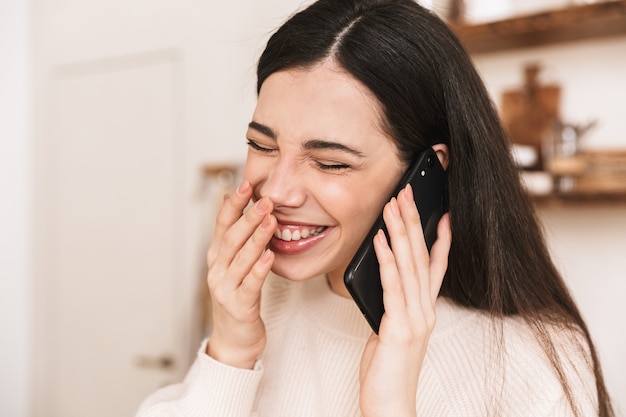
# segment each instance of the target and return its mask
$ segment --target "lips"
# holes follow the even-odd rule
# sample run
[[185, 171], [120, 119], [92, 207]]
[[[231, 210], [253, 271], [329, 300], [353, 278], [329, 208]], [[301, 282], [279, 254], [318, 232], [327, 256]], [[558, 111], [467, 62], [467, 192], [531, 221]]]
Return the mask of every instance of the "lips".
[[333, 228], [325, 226], [299, 225], [293, 224], [288, 225], [279, 223], [277, 228], [271, 241], [272, 248], [278, 252], [291, 255], [297, 254], [307, 250], [323, 239]]

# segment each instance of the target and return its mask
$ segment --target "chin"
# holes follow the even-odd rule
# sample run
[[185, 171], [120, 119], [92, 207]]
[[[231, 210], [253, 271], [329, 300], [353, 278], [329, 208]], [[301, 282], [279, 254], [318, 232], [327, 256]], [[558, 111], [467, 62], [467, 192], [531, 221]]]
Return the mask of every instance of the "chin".
[[286, 279], [293, 281], [304, 281], [321, 275], [325, 275], [329, 270], [332, 270], [328, 264], [324, 262], [319, 262], [319, 258], [309, 257], [296, 257], [277, 253], [272, 268], [272, 272]]
[[308, 268], [305, 268], [294, 266], [279, 265], [281, 264], [276, 262], [275, 263], [271, 270], [273, 273], [281, 277], [295, 282], [304, 281], [315, 277], [323, 274], [323, 272], [315, 273], [306, 273], [312, 269]]

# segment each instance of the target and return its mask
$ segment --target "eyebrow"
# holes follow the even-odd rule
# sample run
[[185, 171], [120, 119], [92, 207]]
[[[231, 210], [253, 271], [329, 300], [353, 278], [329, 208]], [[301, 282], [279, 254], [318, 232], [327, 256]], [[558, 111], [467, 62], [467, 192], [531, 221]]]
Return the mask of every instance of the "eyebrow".
[[329, 149], [343, 151], [359, 157], [364, 157], [363, 153], [350, 147], [343, 144], [337, 142], [314, 139], [315, 140], [310, 140], [304, 143], [303, 148], [307, 150]]
[[[360, 157], [364, 157], [363, 153], [346, 145], [337, 142], [318, 139], [312, 139], [304, 143], [303, 149], [308, 150], [322, 150], [326, 149], [337, 150], [345, 152]], [[248, 126], [250, 128], [276, 141], [276, 134], [271, 128], [255, 121], [251, 121]]]
[[276, 139], [276, 135], [272, 129], [260, 123], [253, 121], [251, 121], [248, 125], [248, 127], [259, 132], [260, 133], [266, 136], [267, 136], [275, 141]]

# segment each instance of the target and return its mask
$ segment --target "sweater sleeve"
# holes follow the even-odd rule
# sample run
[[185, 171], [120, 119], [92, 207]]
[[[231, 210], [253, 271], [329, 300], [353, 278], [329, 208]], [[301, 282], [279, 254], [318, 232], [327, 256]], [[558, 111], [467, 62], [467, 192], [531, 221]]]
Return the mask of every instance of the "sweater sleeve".
[[200, 348], [197, 357], [187, 374], [183, 382], [161, 388], [143, 401], [135, 417], [250, 417], [254, 416], [253, 409], [257, 390], [263, 374], [262, 364], [259, 360], [252, 370], [235, 368], [218, 362], [205, 353], [208, 340], [204, 340]]

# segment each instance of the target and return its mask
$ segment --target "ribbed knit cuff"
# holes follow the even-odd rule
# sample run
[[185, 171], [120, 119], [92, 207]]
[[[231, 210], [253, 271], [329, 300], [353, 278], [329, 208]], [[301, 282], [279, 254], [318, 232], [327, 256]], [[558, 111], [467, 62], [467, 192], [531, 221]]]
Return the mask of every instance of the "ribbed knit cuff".
[[257, 390], [263, 374], [262, 364], [258, 360], [253, 370], [242, 369], [229, 366], [215, 360], [205, 353], [207, 344], [206, 339], [200, 347], [197, 358], [192, 371], [188, 376], [185, 382], [186, 390], [180, 399], [178, 404], [181, 414], [187, 416], [212, 416], [235, 417], [249, 417], [252, 413]]

